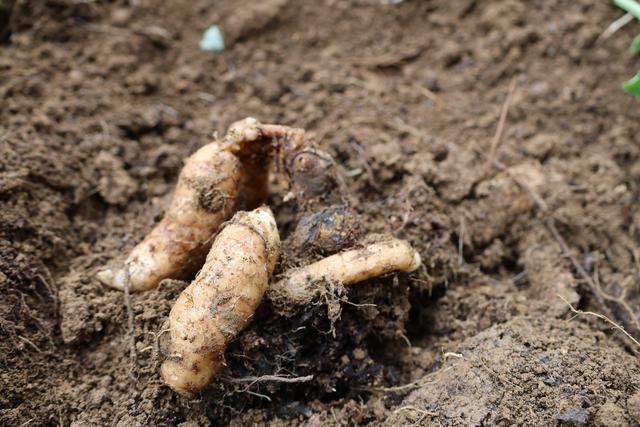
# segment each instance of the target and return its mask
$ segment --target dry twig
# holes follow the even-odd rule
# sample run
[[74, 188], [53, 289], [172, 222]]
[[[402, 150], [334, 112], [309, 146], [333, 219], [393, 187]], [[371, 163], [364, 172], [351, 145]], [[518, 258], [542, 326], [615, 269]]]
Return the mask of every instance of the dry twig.
[[250, 383], [250, 385], [260, 382], [271, 382], [292, 383], [296, 383], [307, 382], [313, 380], [314, 375], [310, 375], [299, 377], [288, 377], [276, 375], [264, 375], [262, 376], [250, 376], [238, 378], [231, 378], [228, 380], [232, 383]]
[[612, 22], [598, 37], [596, 40], [596, 43], [607, 39], [610, 37], [626, 25], [634, 20], [634, 16], [630, 13], [626, 13]]
[[502, 107], [500, 116], [497, 128], [493, 139], [491, 145], [488, 158], [487, 165], [491, 163], [495, 157], [498, 148], [501, 141], [503, 132], [505, 127], [507, 117], [509, 109], [511, 105], [513, 97], [516, 87], [516, 77], [513, 77], [511, 80], [508, 91], [507, 96]]
[[[506, 166], [497, 160], [489, 158], [488, 161], [497, 169], [506, 173], [525, 191], [530, 195], [541, 212], [547, 215], [547, 219], [543, 222], [560, 247], [563, 254], [570, 262], [575, 270], [582, 278], [589, 287], [591, 292], [601, 309], [606, 315], [588, 312], [582, 312], [586, 314], [590, 313], [599, 316], [608, 320], [615, 317], [605, 301], [613, 302], [624, 310], [634, 326], [640, 325], [640, 322], [627, 303], [619, 298], [614, 297], [602, 291], [600, 284], [595, 281], [588, 273], [572, 252], [569, 246], [556, 227], [552, 214], [541, 196], [534, 191], [527, 183], [510, 173]], [[488, 156], [479, 150], [475, 150], [484, 157]], [[624, 333], [637, 342], [626, 330]]]
[[572, 312], [577, 315], [586, 315], [595, 317], [604, 321], [608, 323], [620, 331], [638, 347], [640, 348], [640, 342], [625, 330], [623, 326], [615, 322], [608, 317], [602, 314], [589, 311], [585, 311], [576, 309], [563, 297], [560, 295], [558, 295], [569, 307]]
[[132, 365], [132, 372], [135, 368], [137, 359], [136, 353], [135, 342], [134, 315], [131, 303], [130, 293], [129, 286], [129, 270], [128, 265], [125, 269], [124, 296], [124, 302], [126, 309], [127, 313], [127, 317], [128, 333], [129, 343], [130, 357]]

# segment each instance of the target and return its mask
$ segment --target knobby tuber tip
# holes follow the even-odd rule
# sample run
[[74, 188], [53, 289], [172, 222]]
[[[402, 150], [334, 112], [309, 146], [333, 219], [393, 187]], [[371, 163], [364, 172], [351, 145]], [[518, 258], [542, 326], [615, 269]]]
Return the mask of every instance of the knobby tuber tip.
[[386, 274], [395, 271], [412, 272], [421, 266], [421, 258], [418, 252], [405, 241], [393, 238], [389, 238], [382, 241], [369, 244], [365, 247], [346, 251], [330, 256], [309, 265], [289, 271], [284, 278], [271, 286], [268, 292], [270, 299], [278, 305], [302, 305], [311, 302], [318, 290], [318, 282], [331, 282], [349, 285]]
[[197, 277], [181, 294], [170, 312], [169, 320], [170, 336], [167, 350], [168, 356], [161, 368], [161, 375], [165, 383], [181, 394], [192, 395], [205, 387], [221, 365], [225, 348], [249, 322], [262, 299], [280, 252], [280, 240], [274, 217], [269, 208], [263, 207], [250, 212], [238, 212], [220, 232], [214, 241], [205, 263]]
[[334, 159], [327, 153], [314, 147], [304, 147], [289, 154], [285, 160], [285, 166], [287, 177], [291, 187], [291, 192], [299, 205], [299, 209], [308, 211], [316, 209], [318, 203], [326, 206], [343, 203], [339, 175]]

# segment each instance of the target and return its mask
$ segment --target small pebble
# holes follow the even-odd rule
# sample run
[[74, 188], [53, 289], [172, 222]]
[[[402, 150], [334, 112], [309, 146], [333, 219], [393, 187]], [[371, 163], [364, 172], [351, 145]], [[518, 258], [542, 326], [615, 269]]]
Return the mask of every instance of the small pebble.
[[225, 47], [224, 39], [220, 28], [216, 25], [211, 26], [204, 32], [203, 37], [200, 43], [200, 49], [207, 51], [223, 51]]

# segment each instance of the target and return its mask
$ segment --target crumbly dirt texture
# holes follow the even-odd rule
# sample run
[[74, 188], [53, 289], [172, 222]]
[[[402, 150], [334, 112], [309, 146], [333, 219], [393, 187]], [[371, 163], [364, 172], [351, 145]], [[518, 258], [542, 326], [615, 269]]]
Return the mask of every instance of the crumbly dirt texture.
[[[0, 1], [0, 391], [0, 425], [250, 425], [640, 425], [640, 365], [635, 344], [597, 318], [572, 314], [560, 295], [579, 309], [605, 313], [640, 338], [640, 111], [637, 100], [621, 91], [620, 84], [638, 70], [638, 61], [627, 49], [639, 26], [632, 22], [607, 40], [598, 37], [622, 13], [607, 1], [443, 0], [389, 2], [376, 0], [266, 1]], [[412, 274], [394, 274], [334, 292], [285, 318], [264, 300], [250, 324], [227, 349], [224, 367], [210, 386], [192, 400], [176, 395], [159, 379], [159, 345], [169, 310], [187, 283], [165, 279], [155, 291], [131, 295], [136, 359], [131, 358], [124, 294], [102, 287], [93, 276], [102, 265], [129, 252], [163, 216], [185, 158], [236, 121], [248, 116], [305, 129], [309, 138], [335, 158], [344, 182], [345, 202], [358, 218], [358, 236], [387, 232], [414, 245], [426, 267]], [[284, 242], [291, 241], [301, 212], [274, 177], [268, 202], [276, 217]], [[218, 23], [228, 38], [225, 52], [204, 52], [197, 47], [205, 28]], [[502, 171], [487, 159], [512, 79], [516, 85], [495, 159], [507, 170]], [[293, 252], [275, 273], [309, 262], [311, 255]], [[553, 223], [583, 274], [567, 258], [548, 224]], [[545, 211], [513, 178], [529, 183], [546, 205]]]

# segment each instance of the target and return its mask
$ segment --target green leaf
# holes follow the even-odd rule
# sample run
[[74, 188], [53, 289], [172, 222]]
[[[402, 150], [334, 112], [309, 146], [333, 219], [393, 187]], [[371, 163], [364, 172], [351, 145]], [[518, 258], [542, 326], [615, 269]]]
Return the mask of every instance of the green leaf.
[[623, 86], [624, 90], [630, 93], [635, 96], [640, 98], [640, 74], [638, 74], [631, 79], [623, 83]]
[[631, 53], [638, 54], [640, 54], [640, 34], [634, 38], [634, 39], [630, 47], [630, 49]]
[[640, 4], [634, 0], [612, 0], [616, 5], [631, 14], [638, 19], [640, 19]]

